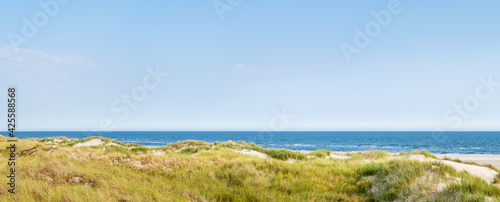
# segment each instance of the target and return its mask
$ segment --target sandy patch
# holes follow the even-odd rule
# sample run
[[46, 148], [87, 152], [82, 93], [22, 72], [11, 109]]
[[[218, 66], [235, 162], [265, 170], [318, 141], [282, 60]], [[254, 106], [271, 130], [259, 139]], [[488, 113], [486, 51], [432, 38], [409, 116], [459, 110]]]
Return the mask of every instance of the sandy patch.
[[237, 150], [231, 149], [234, 151], [241, 154], [252, 156], [257, 156], [257, 157], [266, 159], [270, 158], [270, 156], [266, 154], [251, 150], [244, 149], [242, 150]]
[[488, 164], [492, 165], [498, 169], [500, 169], [500, 155], [482, 154], [433, 154], [438, 158], [442, 159], [445, 157], [452, 159], [458, 159], [465, 162], [468, 161], [474, 162], [480, 165]]
[[306, 155], [310, 154], [312, 151], [306, 150], [299, 150], [298, 152], [303, 154]]
[[105, 145], [107, 146], [122, 146], [118, 144], [113, 142], [110, 142]]
[[[440, 162], [444, 164], [452, 167], [459, 172], [466, 171], [472, 175], [480, 178], [484, 180], [489, 183], [492, 183], [498, 174], [498, 172], [490, 168], [481, 166], [466, 164], [447, 160], [443, 160], [428, 158], [423, 155], [411, 155], [409, 159], [413, 159], [424, 162]], [[469, 161], [474, 162], [481, 165], [484, 164], [490, 164], [497, 168], [500, 168], [500, 155], [465, 154], [433, 154], [438, 158], [442, 158], [446, 157], [452, 159], [459, 159], [463, 161]], [[325, 158], [340, 159], [347, 159], [351, 156], [342, 155], [345, 153], [341, 153], [331, 154]], [[391, 154], [387, 159], [396, 159], [406, 157], [404, 156], [400, 156], [395, 154]], [[299, 152], [306, 154], [310, 152], [304, 151]], [[364, 159], [368, 163], [372, 161]]]
[[154, 150], [149, 152], [152, 153], [154, 155], [163, 155], [166, 153], [164, 151], [158, 150]]
[[343, 155], [329, 154], [331, 155], [324, 157], [327, 159], [347, 159], [351, 157], [349, 156], [341, 156]]
[[[346, 155], [348, 153], [344, 152], [336, 152], [334, 153], [329, 154], [331, 155], [324, 157], [327, 159], [347, 159], [351, 157]], [[305, 155], [309, 155], [312, 151], [305, 150], [301, 150], [297, 152], [304, 154]], [[315, 157], [317, 156], [307, 156], [307, 158], [310, 158]]]
[[456, 172], [466, 171], [470, 173], [471, 175], [476, 176], [484, 180], [489, 183], [493, 183], [493, 182], [495, 178], [498, 174], [498, 172], [489, 168], [480, 166], [466, 164], [445, 160], [440, 160], [441, 162], [454, 168], [458, 171]]
[[104, 144], [104, 142], [100, 139], [93, 139], [91, 140], [90, 140], [86, 142], [82, 143], [78, 143], [72, 147], [76, 147], [91, 146], [96, 146]]
[[425, 162], [440, 162], [444, 164], [452, 167], [458, 172], [466, 171], [472, 175], [480, 178], [484, 180], [489, 183], [493, 182], [495, 177], [498, 173], [498, 172], [490, 168], [479, 166], [460, 163], [452, 161], [444, 160], [440, 160], [429, 158], [424, 157], [426, 156], [420, 155], [413, 155], [409, 158]]

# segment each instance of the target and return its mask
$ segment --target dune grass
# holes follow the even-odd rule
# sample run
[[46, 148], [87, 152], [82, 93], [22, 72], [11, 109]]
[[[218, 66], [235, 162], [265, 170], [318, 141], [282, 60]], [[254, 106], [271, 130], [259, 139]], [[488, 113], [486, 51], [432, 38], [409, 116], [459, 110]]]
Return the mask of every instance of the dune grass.
[[[0, 201], [391, 201], [411, 198], [421, 200], [439, 199], [443, 201], [464, 200], [475, 200], [484, 201], [487, 196], [495, 200], [500, 200], [500, 189], [466, 173], [458, 173], [450, 167], [436, 163], [424, 163], [404, 158], [389, 160], [387, 152], [375, 151], [351, 154], [351, 158], [343, 160], [323, 158], [329, 151], [315, 151], [312, 155], [316, 157], [308, 159], [298, 152], [282, 149], [265, 149], [252, 144], [241, 142], [208, 143], [199, 141], [186, 141], [161, 147], [151, 148], [126, 144], [72, 148], [73, 140], [55, 145], [45, 144], [50, 141], [18, 140], [18, 152], [25, 151], [17, 157], [17, 195], [12, 195], [6, 192], [7, 188], [6, 182], [0, 185]], [[271, 160], [236, 153], [231, 149], [250, 149], [271, 155]], [[8, 145], [4, 138], [0, 138], [0, 160], [5, 162], [8, 154], [4, 148]], [[441, 192], [436, 191], [432, 186], [441, 181], [449, 182], [449, 186]], [[2, 163], [0, 167], [2, 171], [7, 171], [7, 163]], [[418, 180], [427, 175], [434, 176], [431, 180]], [[293, 163], [283, 161], [291, 158], [298, 160]], [[152, 151], [164, 151], [157, 155]], [[454, 182], [457, 177], [462, 180]]]
[[309, 155], [316, 156], [316, 157], [323, 158], [330, 155], [331, 153], [331, 151], [327, 150], [315, 150], [317, 151], [310, 152]]
[[418, 155], [422, 155], [429, 158], [438, 159], [436, 156], [430, 153], [425, 150], [420, 150], [422, 151], [416, 150], [412, 151], [402, 152], [400, 152], [400, 155], [403, 156]]
[[233, 148], [240, 149], [238, 150], [244, 149], [257, 151], [268, 155], [272, 158], [282, 160], [294, 159], [299, 160], [304, 160], [308, 158], [303, 154], [296, 151], [292, 151], [287, 149], [267, 149], [259, 147], [254, 144], [253, 143], [249, 145], [243, 141], [239, 141], [235, 143], [231, 141], [230, 142], [217, 144], [218, 147], [222, 147]]

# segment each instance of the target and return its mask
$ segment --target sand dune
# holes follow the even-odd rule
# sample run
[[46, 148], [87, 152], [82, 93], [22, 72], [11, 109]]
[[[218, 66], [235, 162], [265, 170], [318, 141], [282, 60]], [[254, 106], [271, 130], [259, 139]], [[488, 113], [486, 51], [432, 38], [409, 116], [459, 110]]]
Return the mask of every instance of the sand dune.
[[498, 172], [490, 168], [481, 166], [467, 164], [446, 160], [442, 160], [430, 158], [426, 158], [425, 156], [421, 155], [412, 155], [411, 158], [417, 160], [424, 162], [432, 161], [435, 162], [440, 162], [444, 164], [452, 167], [458, 172], [466, 171], [472, 175], [480, 178], [484, 180], [489, 183], [493, 183], [495, 178], [498, 174]]

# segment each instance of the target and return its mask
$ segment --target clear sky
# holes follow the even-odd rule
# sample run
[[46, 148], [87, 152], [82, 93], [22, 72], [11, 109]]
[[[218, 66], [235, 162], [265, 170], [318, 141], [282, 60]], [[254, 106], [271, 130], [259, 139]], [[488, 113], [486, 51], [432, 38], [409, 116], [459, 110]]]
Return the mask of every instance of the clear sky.
[[68, 1], [43, 0], [39, 1], [2, 1], [0, 8], [0, 78], [1, 94], [0, 123], [7, 123], [7, 86], [18, 86], [18, 130], [309, 130], [500, 130], [500, 11], [500, 1], [409, 1], [356, 1], [256, 0], [180, 1]]

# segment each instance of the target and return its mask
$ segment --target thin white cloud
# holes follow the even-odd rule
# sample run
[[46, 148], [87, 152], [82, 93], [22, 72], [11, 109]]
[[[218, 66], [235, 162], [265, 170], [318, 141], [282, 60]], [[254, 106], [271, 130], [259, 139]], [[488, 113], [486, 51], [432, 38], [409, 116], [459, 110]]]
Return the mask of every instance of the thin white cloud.
[[12, 47], [7, 46], [0, 48], [0, 63], [5, 69], [10, 68], [12, 69], [51, 70], [73, 68], [84, 69], [91, 68], [95, 68], [96, 66], [94, 63], [84, 57], [80, 56], [72, 56], [52, 54], [44, 51], [38, 50], [18, 48], [16, 52]]
[[82, 56], [73, 56], [49, 53], [45, 51], [21, 48], [17, 48], [17, 50], [8, 46], [0, 47], [0, 74], [4, 79], [6, 75], [11, 80], [15, 82], [28, 82], [33, 83], [43, 81], [48, 81], [62, 83], [79, 83], [100, 84], [104, 84], [103, 82], [81, 78], [79, 74], [86, 70], [96, 69], [97, 65], [94, 62]]
[[230, 67], [233, 70], [231, 71], [238, 72], [243, 72], [247, 70], [248, 70], [247, 66], [244, 65], [246, 64], [241, 63], [237, 63], [235, 64]]
[[236, 68], [238, 69], [242, 69], [245, 68], [244, 64], [240, 63], [238, 63], [237, 65], [236, 63]]

